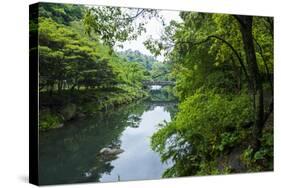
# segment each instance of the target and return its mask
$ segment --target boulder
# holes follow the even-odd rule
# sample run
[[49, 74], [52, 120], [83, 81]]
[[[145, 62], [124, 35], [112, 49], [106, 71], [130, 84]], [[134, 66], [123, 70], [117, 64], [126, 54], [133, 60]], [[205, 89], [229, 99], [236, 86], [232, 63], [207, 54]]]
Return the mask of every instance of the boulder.
[[82, 118], [86, 116], [85, 114], [80, 112], [80, 113], [77, 114], [78, 119], [79, 118]]
[[61, 123], [56, 127], [59, 128], [60, 128], [64, 126], [64, 125], [65, 124]]
[[128, 120], [131, 121], [139, 121], [142, 119], [140, 117], [134, 114], [132, 114], [128, 116]]
[[76, 105], [71, 103], [68, 104], [62, 108], [62, 110], [60, 112], [63, 117], [65, 121], [67, 121], [73, 118], [76, 114]]
[[103, 155], [117, 155], [123, 152], [125, 151], [123, 149], [115, 148], [111, 149], [113, 148], [102, 148], [99, 153]]

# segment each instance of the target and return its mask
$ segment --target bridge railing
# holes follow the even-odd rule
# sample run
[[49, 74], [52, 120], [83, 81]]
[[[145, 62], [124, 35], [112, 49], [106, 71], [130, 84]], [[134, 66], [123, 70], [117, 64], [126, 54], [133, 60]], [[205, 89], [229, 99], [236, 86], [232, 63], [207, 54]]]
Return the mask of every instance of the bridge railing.
[[146, 85], [163, 85], [161, 86], [166, 85], [175, 85], [175, 82], [173, 81], [143, 81], [143, 84]]

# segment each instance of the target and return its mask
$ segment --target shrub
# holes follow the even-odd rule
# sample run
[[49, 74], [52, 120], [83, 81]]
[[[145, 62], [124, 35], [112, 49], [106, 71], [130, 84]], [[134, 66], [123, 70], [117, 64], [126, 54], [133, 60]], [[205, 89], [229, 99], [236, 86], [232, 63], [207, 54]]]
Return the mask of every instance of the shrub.
[[63, 121], [62, 117], [54, 113], [47, 111], [42, 111], [41, 113], [40, 111], [39, 118], [39, 130], [41, 131], [45, 131], [49, 129], [58, 128], [62, 122]]
[[[169, 169], [169, 176], [173, 176], [171, 172], [178, 175], [190, 175], [205, 172], [202, 168], [217, 166], [214, 163], [215, 159], [229, 148], [238, 145], [246, 136], [242, 130], [242, 126], [245, 122], [249, 122], [253, 120], [253, 111], [250, 98], [247, 94], [242, 94], [238, 96], [217, 94], [213, 91], [208, 91], [198, 90], [195, 94], [187, 98], [180, 104], [178, 113], [173, 121], [161, 129], [152, 136], [151, 146], [154, 150], [160, 152], [163, 161], [173, 160], [175, 164], [172, 171]], [[179, 171], [192, 174], [179, 174], [175, 168], [179, 163], [183, 164], [183, 160], [185, 165], [180, 168], [187, 168]], [[197, 168], [197, 171], [191, 170], [190, 164], [194, 170]], [[214, 172], [214, 170], [210, 168], [209, 172]], [[177, 138], [173, 138], [175, 134]]]

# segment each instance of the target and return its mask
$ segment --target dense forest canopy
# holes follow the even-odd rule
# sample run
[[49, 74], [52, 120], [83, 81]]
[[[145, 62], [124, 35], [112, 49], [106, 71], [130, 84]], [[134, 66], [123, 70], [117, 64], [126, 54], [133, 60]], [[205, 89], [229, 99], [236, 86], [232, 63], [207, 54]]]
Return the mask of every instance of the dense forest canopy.
[[[59, 122], [63, 121], [64, 117], [60, 117], [61, 112], [65, 105], [72, 103], [82, 105], [88, 100], [92, 101], [97, 109], [103, 108], [109, 105], [116, 105], [127, 102], [147, 95], [142, 89], [143, 85], [143, 80], [151, 80], [150, 70], [155, 60], [138, 52], [139, 59], [130, 59], [129, 54], [121, 54], [115, 51], [113, 46], [116, 41], [130, 40], [136, 37], [136, 33], [141, 33], [144, 28], [144, 23], [135, 26], [134, 19], [139, 16], [143, 17], [156, 15], [158, 11], [133, 9], [125, 11], [117, 8], [103, 7], [85, 7], [85, 6], [42, 3], [39, 6], [38, 28], [35, 20], [31, 20], [30, 25], [31, 33], [38, 29], [39, 37], [39, 45], [38, 47], [40, 60], [39, 67], [39, 74], [40, 108], [47, 110], [46, 117], [42, 112], [40, 124], [40, 129], [44, 130], [50, 127], [57, 127]], [[122, 20], [122, 23], [114, 24], [108, 24], [108, 16], [116, 20]], [[90, 113], [94, 111], [87, 108], [83, 108], [83, 112]], [[121, 29], [122, 33], [115, 33]], [[87, 92], [86, 96], [80, 94]]]
[[[41, 112], [39, 125], [41, 131], [56, 127], [62, 122], [69, 119], [72, 113], [65, 109], [65, 105], [71, 109], [77, 109], [79, 113], [90, 114], [109, 107], [117, 106], [149, 95], [143, 82], [149, 80], [176, 82], [171, 90], [179, 100], [179, 108], [174, 119], [160, 128], [151, 138], [151, 147], [161, 155], [162, 161], [173, 161], [173, 166], [165, 171], [163, 177], [175, 177], [191, 175], [200, 175], [269, 170], [273, 170], [273, 18], [269, 17], [248, 16], [186, 12], [179, 12], [182, 21], [171, 21], [165, 28], [163, 33], [159, 39], [150, 38], [144, 44], [154, 56], [145, 55], [138, 51], [131, 50], [123, 51], [116, 51], [116, 45], [129, 40], [137, 40], [138, 36], [146, 31], [146, 25], [152, 17], [163, 19], [159, 11], [144, 9], [130, 9], [114, 7], [104, 7], [42, 3], [39, 8], [40, 12], [38, 24], [39, 40], [39, 76], [40, 108]], [[30, 32], [37, 29], [36, 20], [30, 21]], [[156, 57], [165, 53], [165, 62], [158, 62]], [[134, 21], [141, 16], [143, 21]]]
[[[111, 46], [103, 44], [103, 34], [91, 33], [91, 35], [85, 32], [83, 21], [88, 20], [88, 13], [85, 13], [85, 20], [82, 20], [82, 14], [86, 11], [85, 7], [72, 5], [44, 4], [40, 6], [39, 29], [39, 38], [40, 71], [40, 90], [49, 90], [51, 93], [55, 86], [60, 91], [68, 87], [79, 89], [82, 85], [87, 88], [92, 87], [111, 87], [116, 86], [117, 83], [135, 84], [139, 85], [140, 81], [148, 74], [144, 68], [137, 63], [129, 63], [131, 60], [125, 60], [129, 57], [125, 54], [125, 59], [120, 58], [116, 52], [112, 53]], [[144, 63], [151, 65], [154, 60], [148, 58]], [[142, 59], [136, 59], [138, 63]], [[68, 14], [70, 10], [73, 14]], [[142, 57], [146, 58], [146, 57], [139, 54]], [[102, 36], [100, 40], [97, 39]], [[104, 22], [106, 25], [106, 20]]]
[[141, 63], [149, 72], [151, 70], [154, 63], [158, 61], [152, 56], [145, 55], [143, 54], [139, 51], [138, 50], [134, 51], [130, 50], [125, 50], [127, 51], [122, 51], [118, 52], [119, 56], [126, 59], [127, 61], [132, 62], [137, 62]]
[[[169, 49], [168, 58], [172, 62], [176, 79], [176, 91], [181, 102], [178, 113], [173, 121], [154, 135], [152, 141], [152, 147], [161, 153], [163, 161], [172, 160], [176, 162], [174, 166], [165, 172], [164, 176], [179, 176], [199, 174], [212, 174], [245, 171], [255, 171], [272, 169], [273, 145], [272, 138], [272, 120], [267, 119], [272, 116], [273, 104], [273, 22], [272, 18], [217, 14], [193, 13], [181, 12], [182, 23], [171, 23], [166, 29], [165, 33], [160, 40], [150, 40], [146, 42], [147, 47], [157, 55], [161, 51]], [[242, 161], [242, 165], [235, 165], [229, 158], [236, 157]], [[237, 146], [242, 146], [242, 151], [238, 151]]]

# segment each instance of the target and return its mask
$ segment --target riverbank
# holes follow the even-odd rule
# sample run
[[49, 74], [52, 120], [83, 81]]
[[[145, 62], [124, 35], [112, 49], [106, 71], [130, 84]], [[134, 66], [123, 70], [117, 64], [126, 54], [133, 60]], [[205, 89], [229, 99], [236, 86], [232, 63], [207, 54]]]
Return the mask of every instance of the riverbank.
[[119, 106], [124, 104], [128, 104], [139, 99], [147, 97], [148, 93], [142, 89], [128, 86], [123, 87], [94, 89], [82, 90], [65, 90], [59, 93], [57, 92], [51, 93], [44, 92], [40, 92], [39, 97], [40, 102], [39, 109], [40, 107], [39, 122], [39, 131], [46, 131], [52, 129], [63, 127], [65, 122], [69, 121], [73, 119], [93, 114], [99, 111], [106, 111], [110, 108], [111, 109]]

